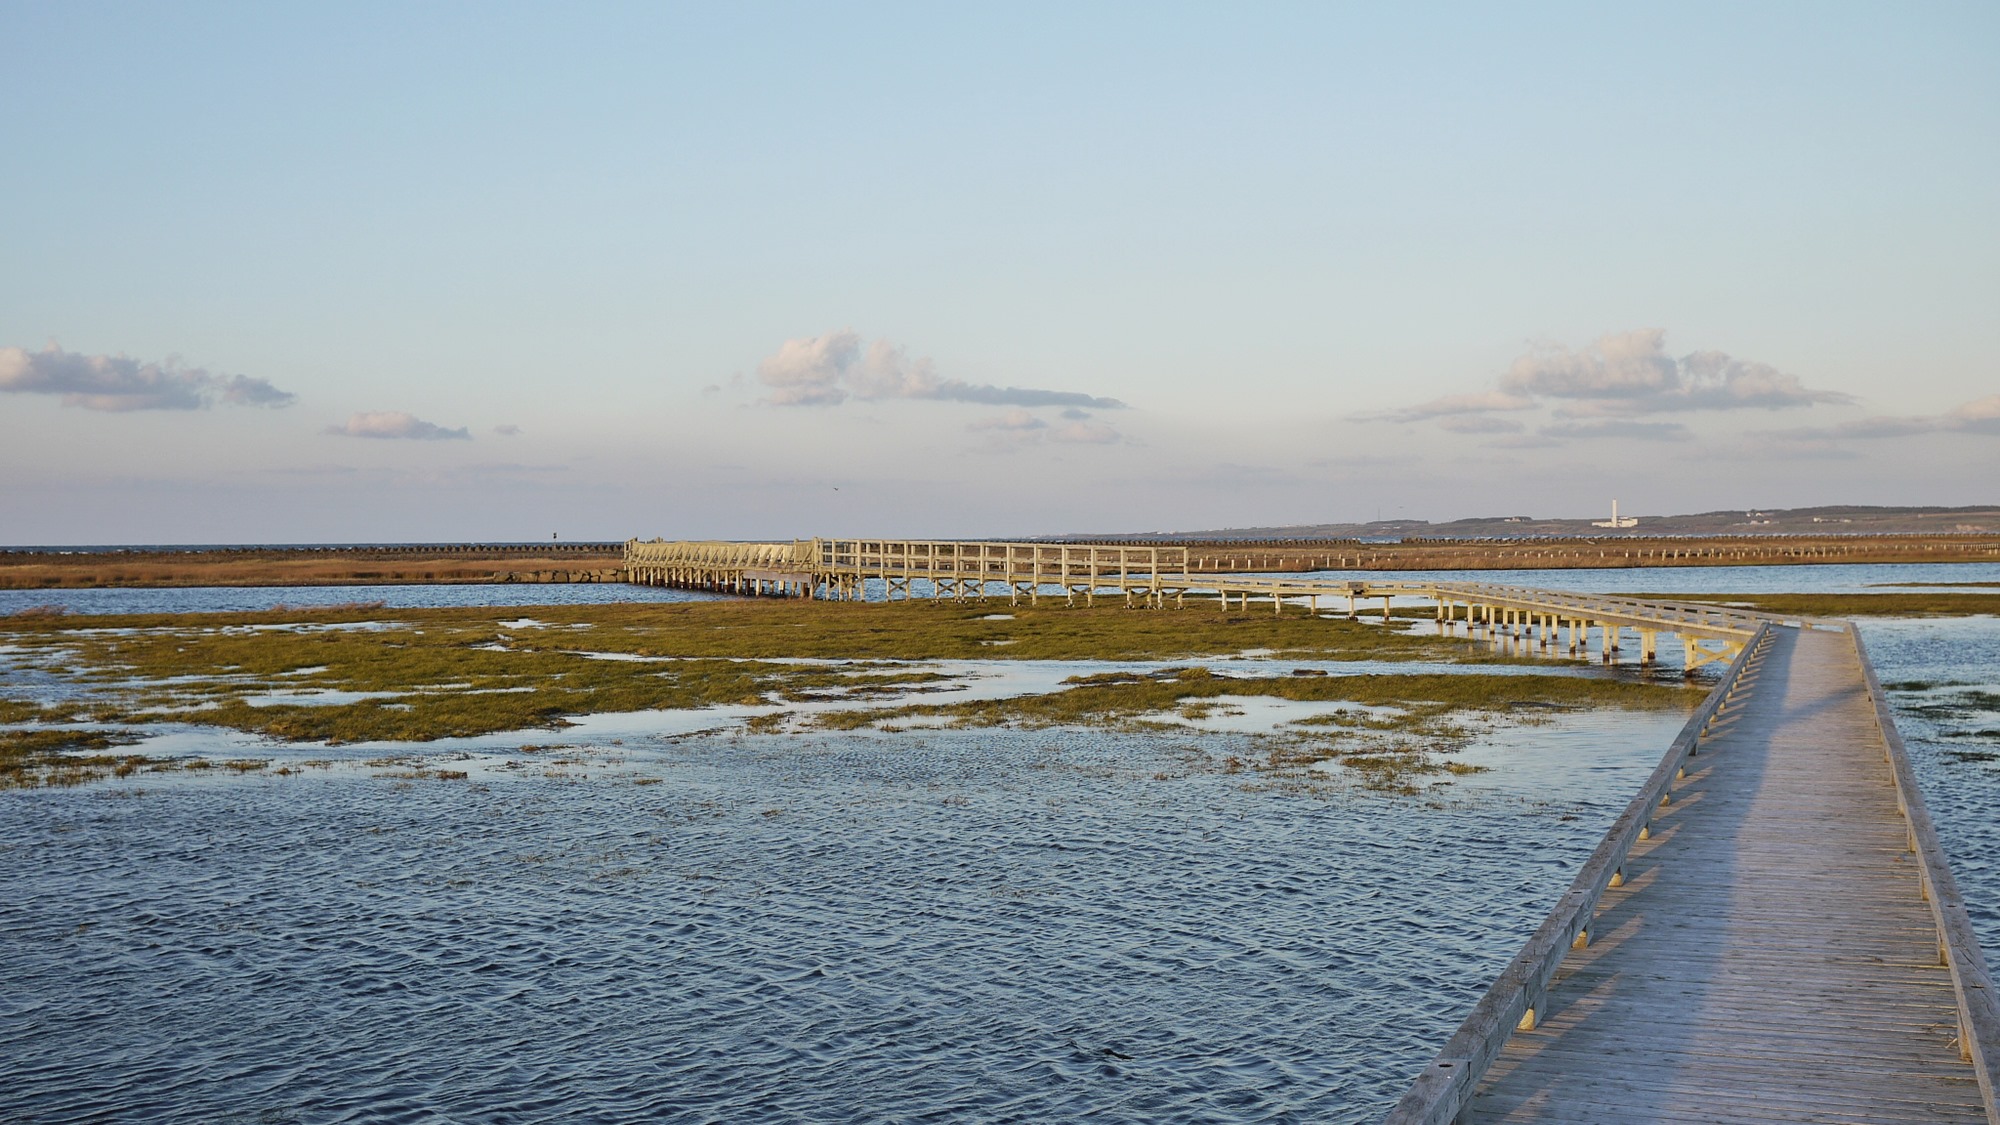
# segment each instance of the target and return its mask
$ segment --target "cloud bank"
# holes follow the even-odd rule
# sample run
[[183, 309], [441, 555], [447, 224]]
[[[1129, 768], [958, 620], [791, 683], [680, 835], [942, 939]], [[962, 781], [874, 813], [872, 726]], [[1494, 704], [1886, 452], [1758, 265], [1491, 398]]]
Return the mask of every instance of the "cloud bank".
[[1675, 358], [1666, 351], [1664, 330], [1648, 328], [1606, 334], [1579, 350], [1544, 342], [1514, 360], [1492, 389], [1449, 396], [1378, 415], [1379, 420], [1406, 422], [1432, 421], [1448, 431], [1460, 433], [1521, 433], [1523, 424], [1493, 415], [1549, 407], [1559, 419], [1600, 419], [1545, 426], [1538, 433], [1544, 441], [1613, 437], [1647, 440], [1686, 440], [1692, 433], [1681, 423], [1634, 421], [1644, 415], [1755, 409], [1774, 410], [1853, 402], [1852, 396], [1806, 387], [1799, 378], [1759, 362], [1738, 359], [1719, 351], [1698, 351]]
[[215, 374], [201, 368], [183, 368], [173, 356], [160, 363], [144, 362], [126, 357], [69, 353], [53, 343], [39, 353], [16, 347], [0, 348], [0, 392], [59, 395], [64, 405], [105, 412], [205, 409], [217, 402], [242, 406], [281, 408], [292, 404], [297, 396], [279, 389], [265, 379]]
[[1932, 434], [1959, 433], [2000, 436], [2000, 393], [1961, 404], [1938, 416], [1875, 416], [1826, 427], [1809, 427], [1767, 432], [1767, 436], [1801, 442], [1827, 442], [1848, 439], [1869, 440]]
[[447, 428], [400, 411], [356, 412], [345, 423], [326, 427], [324, 433], [342, 436], [381, 439], [423, 440], [471, 440], [469, 429], [465, 427]]
[[860, 336], [848, 328], [818, 336], [788, 340], [758, 365], [758, 378], [771, 390], [766, 402], [783, 406], [833, 406], [849, 400], [924, 400], [1021, 407], [1059, 406], [1076, 408], [1119, 409], [1126, 405], [1118, 400], [1076, 392], [984, 384], [940, 377], [929, 357], [910, 358], [905, 348], [879, 338], [863, 348]]

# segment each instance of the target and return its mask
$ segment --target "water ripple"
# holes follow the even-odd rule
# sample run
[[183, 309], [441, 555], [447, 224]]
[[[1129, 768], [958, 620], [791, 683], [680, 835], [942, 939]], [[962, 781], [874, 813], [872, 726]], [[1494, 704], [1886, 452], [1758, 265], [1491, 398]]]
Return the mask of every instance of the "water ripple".
[[569, 1120], [1135, 1122], [1363, 1120], [1382, 1110], [1533, 926], [1671, 735], [1671, 717], [1581, 715], [1519, 733], [1518, 767], [1462, 780], [1438, 805], [1341, 791], [1271, 792], [1198, 762], [1249, 751], [1231, 736], [1018, 732], [628, 741], [619, 754], [668, 780], [654, 786], [509, 775], [484, 784], [396, 784], [349, 771], [9, 793], [0, 845], [0, 957], [12, 979], [0, 996], [1, 1118], [46, 1121], [412, 1122]]

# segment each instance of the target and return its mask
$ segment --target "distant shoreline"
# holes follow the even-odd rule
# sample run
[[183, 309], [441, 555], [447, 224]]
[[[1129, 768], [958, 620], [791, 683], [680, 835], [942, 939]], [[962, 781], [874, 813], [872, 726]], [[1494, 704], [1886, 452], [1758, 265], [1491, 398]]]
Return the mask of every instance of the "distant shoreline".
[[139, 549], [36, 548], [0, 551], [0, 589], [150, 588], [204, 586], [290, 586], [622, 582], [622, 543], [514, 545], [409, 545], [329, 547], [251, 547]]
[[[1117, 540], [1123, 543], [1157, 542], [1187, 548], [1193, 573], [1292, 573], [1318, 571], [1504, 570], [1834, 564], [2000, 562], [2000, 534], [1661, 537], [1623, 533], [1596, 537], [1515, 539], [1410, 539], [1394, 542], [1335, 539]], [[569, 544], [432, 544], [295, 547], [41, 548], [0, 550], [0, 589], [31, 589], [551, 583], [612, 583], [624, 581], [622, 543]]]

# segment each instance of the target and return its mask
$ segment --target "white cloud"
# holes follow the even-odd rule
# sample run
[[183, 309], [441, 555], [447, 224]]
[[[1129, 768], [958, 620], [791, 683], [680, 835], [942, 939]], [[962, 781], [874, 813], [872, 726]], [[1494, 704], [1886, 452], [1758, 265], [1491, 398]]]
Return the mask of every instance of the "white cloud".
[[[1664, 330], [1647, 328], [1606, 334], [1579, 350], [1552, 343], [1537, 344], [1510, 364], [1495, 386], [1485, 391], [1447, 396], [1376, 416], [1378, 420], [1401, 422], [1436, 421], [1441, 428], [1458, 433], [1521, 433], [1525, 426], [1486, 415], [1551, 407], [1556, 418], [1617, 420], [1652, 414], [1753, 409], [1783, 409], [1852, 402], [1851, 395], [1807, 388], [1799, 378], [1762, 363], [1737, 359], [1716, 350], [1698, 351], [1677, 358], [1666, 352]], [[1578, 423], [1543, 427], [1539, 442], [1519, 441], [1489, 444], [1521, 449], [1573, 438], [1619, 436], [1648, 440], [1684, 440], [1692, 435], [1678, 423], [1635, 424], [1621, 428], [1607, 423]]]
[[431, 440], [471, 440], [468, 427], [446, 428], [400, 411], [356, 412], [345, 423], [327, 427], [323, 432], [336, 435], [380, 439]]
[[1944, 429], [1985, 434], [2000, 434], [2000, 393], [1971, 401], [1954, 408], [1944, 416]]
[[904, 398], [920, 399], [936, 397], [942, 382], [935, 372], [934, 364], [927, 356], [909, 360], [905, 349], [885, 339], [877, 339], [869, 345], [861, 362], [848, 376], [856, 396], [867, 399]]
[[1576, 404], [1571, 412], [1585, 415], [1624, 414], [1753, 408], [1776, 409], [1853, 401], [1849, 395], [1806, 388], [1798, 378], [1761, 363], [1739, 360], [1718, 351], [1700, 351], [1677, 359], [1665, 353], [1663, 329], [1639, 329], [1605, 335], [1583, 349], [1572, 351], [1560, 345], [1542, 344], [1514, 361], [1501, 380], [1502, 391], [1528, 397], [1557, 399]]
[[783, 343], [777, 352], [760, 363], [758, 369], [759, 378], [772, 389], [771, 402], [778, 405], [833, 405], [844, 401], [849, 393], [839, 385], [860, 353], [860, 339], [852, 330], [844, 329], [819, 336], [789, 340]]
[[1502, 389], [1519, 395], [1567, 398], [1640, 398], [1670, 391], [1679, 383], [1678, 364], [1662, 352], [1664, 332], [1654, 328], [1607, 334], [1580, 351], [1573, 352], [1558, 344], [1544, 343], [1514, 360], [1501, 380]]
[[278, 389], [265, 379], [215, 374], [201, 368], [184, 368], [173, 356], [160, 363], [138, 361], [127, 357], [68, 353], [53, 343], [39, 353], [16, 347], [0, 348], [0, 392], [61, 395], [64, 405], [105, 412], [204, 409], [219, 401], [233, 405], [276, 408], [291, 405], [297, 396]]
[[513, 424], [503, 424], [493, 427], [493, 432], [498, 435], [503, 436], [518, 436], [523, 432], [520, 426]]
[[880, 338], [863, 349], [860, 337], [849, 328], [817, 336], [788, 340], [758, 365], [758, 376], [772, 391], [767, 401], [774, 405], [837, 405], [851, 398], [944, 401], [1020, 407], [1058, 406], [1115, 409], [1125, 406], [1121, 401], [1075, 392], [972, 383], [940, 377], [930, 357], [909, 358], [906, 349]]

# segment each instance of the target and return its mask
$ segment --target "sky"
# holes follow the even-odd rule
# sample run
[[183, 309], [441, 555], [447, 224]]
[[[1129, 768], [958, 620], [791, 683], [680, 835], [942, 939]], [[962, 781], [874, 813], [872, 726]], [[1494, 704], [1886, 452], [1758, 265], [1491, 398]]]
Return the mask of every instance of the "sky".
[[2000, 7], [1989, 3], [1465, 4], [121, 4], [0, 1], [0, 544], [1043, 535], [1501, 515], [1569, 517], [1816, 505], [2000, 503]]

